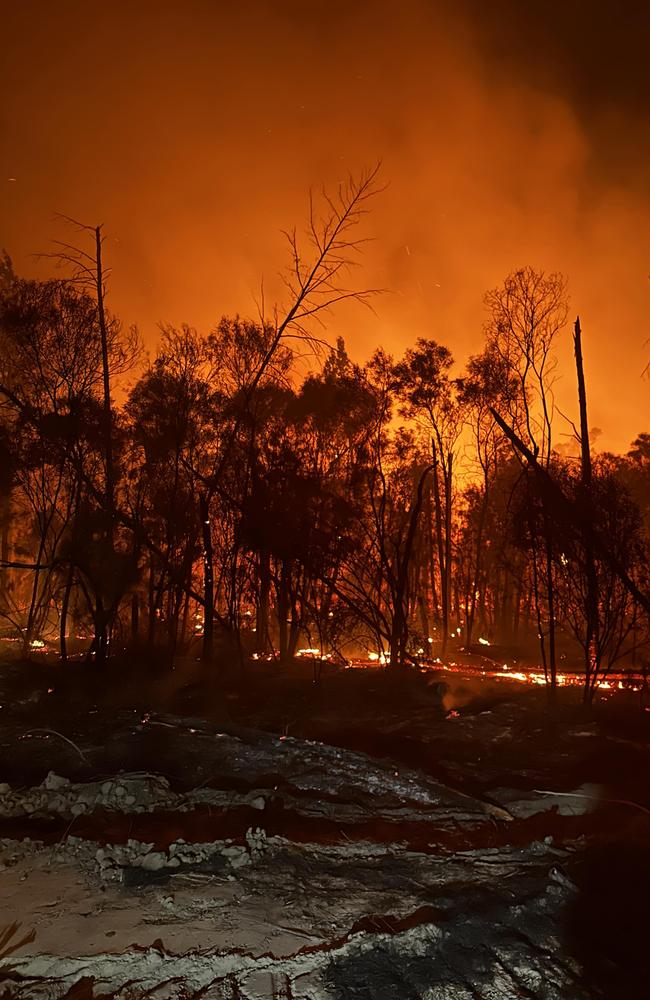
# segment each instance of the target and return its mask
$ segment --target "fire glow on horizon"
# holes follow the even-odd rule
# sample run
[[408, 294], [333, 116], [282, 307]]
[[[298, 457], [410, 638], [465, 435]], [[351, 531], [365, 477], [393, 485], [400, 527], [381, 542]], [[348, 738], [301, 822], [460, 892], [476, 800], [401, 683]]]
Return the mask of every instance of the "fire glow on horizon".
[[[388, 289], [371, 312], [343, 308], [328, 323], [327, 337], [343, 334], [355, 360], [366, 360], [379, 343], [398, 356], [419, 336], [432, 336], [449, 345], [460, 367], [482, 344], [483, 294], [514, 268], [528, 264], [568, 275], [573, 309], [583, 315], [588, 346], [591, 420], [604, 431], [599, 445], [622, 451], [638, 433], [648, 388], [640, 376], [645, 364], [650, 284], [647, 103], [639, 105], [641, 59], [629, 50], [648, 35], [628, 30], [623, 47], [616, 19], [604, 29], [598, 4], [587, 21], [563, 10], [563, 33], [558, 37], [555, 8], [503, 0], [500, 13], [468, 1], [338, 4], [225, 5], [159, 0], [152, 32], [151, 5], [117, 1], [94, 13], [104, 42], [99, 53], [86, 36], [94, 23], [79, 0], [58, 7], [41, 5], [36, 19], [26, 3], [5, 10], [1, 80], [6, 109], [0, 143], [5, 161], [3, 239], [19, 273], [44, 275], [46, 266], [31, 256], [61, 234], [51, 212], [104, 221], [111, 269], [110, 305], [128, 323], [137, 322], [151, 350], [160, 320], [210, 330], [222, 314], [255, 313], [254, 294], [263, 275], [268, 302], [283, 293], [277, 274], [286, 262], [280, 231], [302, 223], [308, 189], [336, 185], [341, 178], [381, 159], [386, 190], [373, 207], [359, 273], [367, 287]], [[98, 157], [96, 132], [81, 125], [102, 107], [102, 134], [113, 155]], [[573, 386], [567, 377], [557, 383], [557, 404], [566, 413], [573, 407]], [[169, 74], [169, 50], [187, 71]], [[560, 357], [560, 373], [571, 371], [569, 346]], [[617, 364], [611, 365], [612, 336], [617, 339]], [[603, 52], [610, 70], [603, 94]]]

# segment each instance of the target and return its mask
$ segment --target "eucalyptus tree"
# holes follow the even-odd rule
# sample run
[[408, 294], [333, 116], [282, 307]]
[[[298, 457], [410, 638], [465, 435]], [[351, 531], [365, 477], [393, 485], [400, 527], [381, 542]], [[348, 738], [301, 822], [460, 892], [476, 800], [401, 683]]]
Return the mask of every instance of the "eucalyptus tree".
[[[486, 328], [488, 346], [500, 356], [518, 387], [508, 417], [513, 430], [529, 449], [535, 461], [548, 472], [553, 457], [553, 424], [554, 406], [553, 387], [557, 362], [554, 352], [556, 339], [566, 323], [568, 308], [566, 280], [560, 273], [547, 273], [528, 266], [509, 273], [502, 285], [486, 294], [485, 301], [489, 316]], [[531, 555], [540, 650], [551, 694], [555, 692], [557, 680], [556, 643], [557, 612], [554, 583], [554, 540], [553, 519], [546, 504], [542, 504], [540, 519], [537, 524], [530, 520]], [[545, 598], [545, 608], [542, 601], [542, 590]]]
[[[642, 514], [618, 475], [615, 463], [602, 457], [595, 465], [590, 485], [589, 514], [594, 531], [607, 541], [608, 558], [588, 544], [583, 534], [568, 526], [561, 534], [562, 551], [558, 555], [559, 596], [570, 629], [583, 650], [584, 668], [584, 702], [591, 703], [600, 681], [605, 678], [616, 662], [631, 654], [649, 639], [647, 614], [637, 617], [638, 608], [632, 594], [621, 577], [620, 568], [641, 588], [648, 590], [648, 539], [644, 532]], [[581, 480], [566, 471], [562, 478], [564, 493], [578, 504], [584, 504]], [[590, 580], [590, 569], [594, 576], [594, 584]], [[595, 588], [596, 601], [591, 597]]]
[[361, 368], [349, 360], [343, 340], [339, 337], [335, 350], [329, 354], [320, 373], [306, 378], [288, 410], [288, 428], [300, 459], [301, 472], [320, 486], [321, 498], [314, 508], [313, 530], [303, 597], [305, 630], [318, 636], [318, 648], [339, 652], [343, 626], [351, 626], [354, 617], [347, 606], [338, 599], [335, 592], [350, 548], [358, 543], [355, 527], [370, 459], [371, 442], [376, 414], [376, 396]]
[[[200, 472], [209, 468], [218, 444], [219, 419], [223, 408], [223, 395], [213, 386], [208, 342], [189, 326], [179, 328], [163, 327], [157, 356], [132, 389], [125, 408], [130, 428], [131, 451], [129, 458], [130, 473], [126, 501], [134, 527], [135, 544], [138, 554], [145, 548], [147, 560], [148, 639], [152, 642], [163, 628], [172, 652], [179, 638], [186, 639], [195, 563], [200, 556], [202, 531], [197, 515], [196, 496], [200, 488]], [[146, 549], [142, 539], [150, 543]]]
[[289, 252], [288, 264], [281, 275], [286, 294], [284, 303], [277, 303], [268, 316], [263, 296], [259, 302], [260, 326], [266, 339], [261, 356], [245, 373], [240, 392], [241, 406], [208, 474], [202, 477], [203, 488], [199, 494], [199, 515], [203, 528], [204, 570], [204, 633], [203, 660], [212, 660], [214, 648], [213, 623], [214, 560], [212, 547], [210, 509], [247, 420], [249, 404], [281, 349], [296, 340], [315, 346], [314, 323], [322, 323], [324, 315], [341, 302], [351, 300], [367, 304], [377, 290], [347, 288], [346, 279], [366, 240], [358, 234], [358, 227], [367, 214], [372, 199], [377, 192], [378, 166], [341, 183], [334, 194], [323, 191], [319, 204], [310, 195], [308, 216], [303, 239], [295, 228], [285, 233]]
[[[379, 348], [363, 370], [348, 365], [341, 344], [320, 382], [309, 384], [305, 396], [321, 400], [318, 416], [314, 415], [314, 453], [327, 456], [329, 480], [339, 499], [338, 530], [330, 546], [330, 560], [323, 565], [324, 600], [332, 615], [345, 621], [354, 643], [369, 643], [394, 669], [406, 664], [409, 653], [409, 628], [416, 595], [413, 570], [416, 535], [423, 503], [425, 480], [431, 469], [415, 455], [413, 437], [390, 429], [396, 386], [393, 358]], [[336, 401], [354, 401], [344, 418], [336, 417]], [[331, 446], [317, 443], [323, 430]], [[321, 406], [328, 399], [330, 408]]]
[[[86, 560], [86, 584], [83, 589], [92, 613], [95, 634], [88, 654], [98, 666], [107, 660], [111, 629], [124, 593], [125, 577], [123, 571], [129, 560], [121, 539], [117, 537], [119, 523], [118, 486], [120, 459], [115, 439], [116, 425], [113, 396], [116, 380], [135, 365], [140, 353], [139, 334], [134, 326], [124, 329], [118, 319], [110, 313], [107, 305], [110, 268], [106, 265], [104, 248], [106, 239], [103, 225], [89, 225], [61, 214], [60, 219], [73, 229], [79, 242], [74, 243], [58, 239], [53, 241], [53, 249], [39, 256], [51, 260], [66, 272], [66, 285], [77, 290], [80, 295], [93, 304], [95, 335], [99, 348], [99, 358], [96, 368], [99, 384], [98, 395], [101, 411], [99, 426], [103, 477], [95, 475], [90, 485], [96, 508], [93, 512], [91, 538], [96, 561], [112, 568], [109, 572], [99, 573], [92, 560]], [[71, 566], [69, 583], [74, 573]]]
[[[456, 466], [462, 433], [464, 405], [458, 394], [456, 385], [450, 376], [453, 359], [449, 349], [435, 341], [419, 338], [415, 348], [407, 350], [402, 361], [395, 366], [394, 372], [403, 415], [416, 420], [429, 444], [432, 464], [432, 477], [433, 509], [430, 521], [437, 559], [440, 601], [441, 655], [445, 655], [449, 635], [453, 556], [453, 514]], [[432, 587], [435, 582], [432, 566]]]
[[[25, 611], [24, 650], [28, 653], [38, 621], [53, 602], [52, 588], [64, 562], [68, 563], [66, 590], [70, 588], [74, 569], [61, 544], [81, 508], [82, 494], [88, 498], [101, 487], [96, 419], [102, 384], [102, 342], [95, 301], [83, 291], [66, 281], [36, 282], [16, 278], [4, 283], [0, 300], [0, 396], [5, 426], [11, 429], [16, 455], [14, 484], [17, 489], [16, 504], [28, 513], [35, 539], [30, 593]], [[128, 361], [117, 323], [110, 325], [109, 362], [118, 371], [123, 370]]]
[[489, 344], [481, 354], [469, 358], [463, 376], [457, 380], [457, 391], [465, 423], [471, 436], [471, 473], [478, 472], [466, 494], [468, 504], [465, 522], [467, 542], [472, 535], [473, 545], [464, 545], [465, 640], [468, 647], [472, 643], [485, 551], [485, 533], [492, 495], [492, 489], [499, 469], [510, 452], [492, 413], [492, 407], [508, 412], [516, 409], [519, 386], [503, 357]]

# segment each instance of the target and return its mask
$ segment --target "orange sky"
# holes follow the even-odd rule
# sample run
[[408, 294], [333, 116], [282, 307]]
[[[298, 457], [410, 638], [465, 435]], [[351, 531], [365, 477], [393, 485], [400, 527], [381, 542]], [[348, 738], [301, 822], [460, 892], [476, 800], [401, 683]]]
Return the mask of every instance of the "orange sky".
[[[482, 346], [482, 293], [522, 264], [565, 272], [583, 325], [591, 425], [602, 428], [601, 446], [624, 450], [639, 431], [650, 430], [650, 385], [640, 377], [650, 350], [650, 194], [649, 109], [645, 75], [631, 77], [641, 26], [623, 23], [613, 41], [606, 20], [579, 21], [580, 3], [531, 5], [524, 19], [513, 0], [446, 2], [247, 2], [140, 0], [136, 3], [24, 0], [3, 12], [4, 51], [0, 66], [0, 238], [21, 273], [44, 274], [46, 267], [28, 256], [64, 233], [52, 217], [56, 210], [107, 227], [112, 306], [127, 323], [136, 322], [151, 347], [159, 320], [208, 328], [224, 313], [249, 313], [262, 275], [269, 295], [285, 256], [280, 229], [302, 221], [309, 184], [334, 184], [347, 173], [381, 159], [388, 188], [377, 201], [366, 230], [374, 237], [359, 282], [392, 290], [376, 302], [376, 315], [348, 306], [330, 319], [329, 336], [344, 335], [354, 358], [362, 360], [380, 343], [397, 354], [422, 335], [447, 343], [459, 362]], [[557, 402], [575, 414], [568, 330]], [[570, 7], [575, 20], [558, 16]]]

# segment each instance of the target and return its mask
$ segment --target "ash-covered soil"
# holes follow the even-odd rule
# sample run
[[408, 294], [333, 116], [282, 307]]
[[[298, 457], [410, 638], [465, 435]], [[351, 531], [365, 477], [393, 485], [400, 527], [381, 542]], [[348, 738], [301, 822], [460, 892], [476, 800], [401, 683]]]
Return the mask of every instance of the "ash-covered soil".
[[44, 663], [36, 667], [7, 666], [0, 674], [0, 997], [82, 1000], [143, 997], [248, 1000], [436, 1000], [440, 998], [645, 998], [650, 964], [645, 942], [650, 881], [650, 718], [631, 698], [612, 699], [587, 714], [569, 691], [550, 713], [541, 691], [415, 674], [397, 678], [369, 671], [328, 671], [315, 686], [309, 671], [260, 670], [241, 679], [207, 677], [188, 672], [171, 679], [100, 678]]

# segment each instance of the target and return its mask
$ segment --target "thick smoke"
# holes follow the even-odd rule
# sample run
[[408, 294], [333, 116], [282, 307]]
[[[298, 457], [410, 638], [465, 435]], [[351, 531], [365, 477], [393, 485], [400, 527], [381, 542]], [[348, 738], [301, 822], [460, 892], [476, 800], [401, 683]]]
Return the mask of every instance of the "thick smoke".
[[[640, 181], [649, 161], [643, 130], [649, 105], [599, 78], [590, 35], [578, 49], [579, 32], [562, 35], [563, 27], [532, 4], [525, 18], [516, 3], [312, 3], [115, 2], [100, 8], [72, 0], [55, 6], [32, 0], [7, 11], [2, 79], [3, 240], [21, 272], [45, 273], [28, 255], [61, 233], [53, 211], [106, 224], [113, 270], [111, 304], [129, 322], [137, 322], [151, 346], [158, 320], [208, 327], [224, 312], [250, 312], [263, 274], [268, 298], [281, 290], [274, 278], [285, 257], [280, 229], [302, 220], [309, 185], [334, 184], [347, 173], [381, 158], [387, 187], [366, 227], [374, 239], [354, 280], [366, 286], [389, 289], [376, 303], [376, 315], [348, 307], [332, 318], [331, 334], [344, 333], [353, 355], [363, 359], [379, 342], [398, 354], [418, 336], [431, 336], [449, 345], [459, 362], [482, 345], [482, 294], [524, 263], [566, 273], [570, 280], [573, 312], [581, 312], [590, 392], [590, 421], [603, 429], [601, 446], [622, 449], [644, 425], [648, 388], [640, 376], [646, 362], [650, 295], [650, 208]], [[559, 408], [574, 412], [574, 390], [568, 334], [560, 356]], [[621, 78], [622, 66], [610, 64], [601, 71]]]

